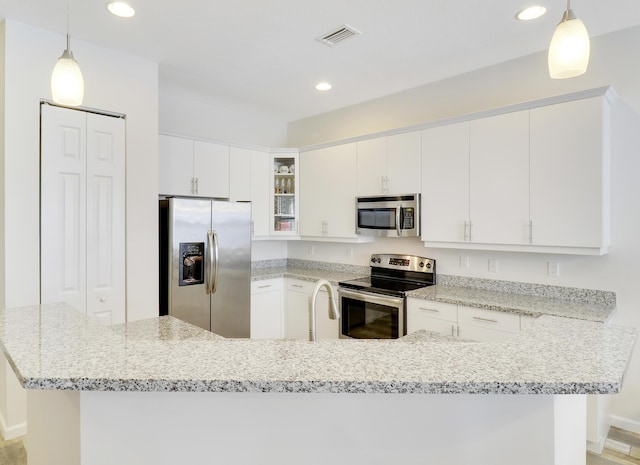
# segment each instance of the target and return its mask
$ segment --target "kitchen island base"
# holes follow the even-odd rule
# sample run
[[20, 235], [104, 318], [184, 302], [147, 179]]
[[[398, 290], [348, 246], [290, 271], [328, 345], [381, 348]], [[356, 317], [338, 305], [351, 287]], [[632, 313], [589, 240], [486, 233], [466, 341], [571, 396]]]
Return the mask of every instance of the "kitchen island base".
[[132, 392], [28, 390], [28, 431], [27, 444], [29, 465], [59, 464], [72, 465], [173, 465], [177, 463], [274, 464], [278, 463], [331, 464], [441, 463], [451, 465], [475, 463], [537, 465], [541, 464], [584, 465], [586, 460], [586, 395], [410, 394], [266, 393]]

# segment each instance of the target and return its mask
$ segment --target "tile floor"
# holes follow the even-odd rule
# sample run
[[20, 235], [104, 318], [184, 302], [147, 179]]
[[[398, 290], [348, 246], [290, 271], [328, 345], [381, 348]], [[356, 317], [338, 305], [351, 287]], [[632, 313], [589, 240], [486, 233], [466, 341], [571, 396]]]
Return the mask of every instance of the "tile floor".
[[[586, 465], [640, 465], [640, 435], [612, 427], [609, 434], [603, 453], [599, 455], [589, 452], [587, 455]], [[26, 453], [21, 438], [5, 441], [0, 436], [0, 465], [27, 465], [27, 460]]]

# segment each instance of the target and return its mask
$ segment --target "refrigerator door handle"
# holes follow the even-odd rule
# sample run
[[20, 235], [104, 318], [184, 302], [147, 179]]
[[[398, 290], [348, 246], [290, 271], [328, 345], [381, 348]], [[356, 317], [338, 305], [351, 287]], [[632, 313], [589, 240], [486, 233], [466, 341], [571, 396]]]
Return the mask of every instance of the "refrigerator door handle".
[[217, 290], [219, 268], [218, 237], [217, 233], [214, 229], [213, 231], [209, 231], [210, 243], [212, 247], [210, 245], [210, 265], [212, 269], [210, 285], [210, 293], [215, 294]]
[[206, 262], [206, 293], [211, 295], [212, 289], [213, 273], [214, 253], [213, 231], [209, 230], [207, 233], [207, 246], [208, 254]]

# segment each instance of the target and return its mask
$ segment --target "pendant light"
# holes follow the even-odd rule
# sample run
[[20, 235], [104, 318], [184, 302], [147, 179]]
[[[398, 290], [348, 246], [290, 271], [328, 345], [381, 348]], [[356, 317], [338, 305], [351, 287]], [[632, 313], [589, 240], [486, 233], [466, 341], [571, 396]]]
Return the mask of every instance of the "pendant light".
[[54, 102], [64, 105], [71, 106], [78, 106], [82, 104], [84, 91], [84, 83], [82, 73], [77, 62], [74, 58], [70, 46], [69, 21], [69, 0], [67, 0], [67, 33], [66, 37], [67, 41], [66, 48], [58, 60], [54, 68], [51, 78], [51, 89]]
[[588, 34], [583, 22], [576, 17], [570, 7], [570, 0], [567, 0], [567, 7], [564, 13], [561, 21], [558, 25], [553, 35], [550, 45], [548, 55], [548, 65], [551, 78], [557, 79], [568, 78], [578, 76], [586, 72], [589, 60], [590, 48], [590, 43]]

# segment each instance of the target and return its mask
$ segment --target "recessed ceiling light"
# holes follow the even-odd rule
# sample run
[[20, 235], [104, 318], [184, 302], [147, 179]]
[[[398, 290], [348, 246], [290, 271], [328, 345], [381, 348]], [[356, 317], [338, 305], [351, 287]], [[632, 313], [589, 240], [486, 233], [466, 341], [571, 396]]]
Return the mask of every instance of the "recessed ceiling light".
[[332, 85], [330, 83], [326, 82], [321, 82], [317, 84], [316, 84], [315, 88], [320, 91], [327, 91], [331, 89], [332, 87]]
[[124, 2], [119, 1], [115, 1], [111, 2], [107, 5], [108, 10], [113, 14], [119, 17], [128, 18], [135, 16], [135, 9], [128, 4]]
[[527, 21], [535, 19], [540, 17], [546, 13], [547, 9], [543, 6], [536, 5], [525, 8], [521, 10], [515, 15], [516, 19], [523, 21]]

